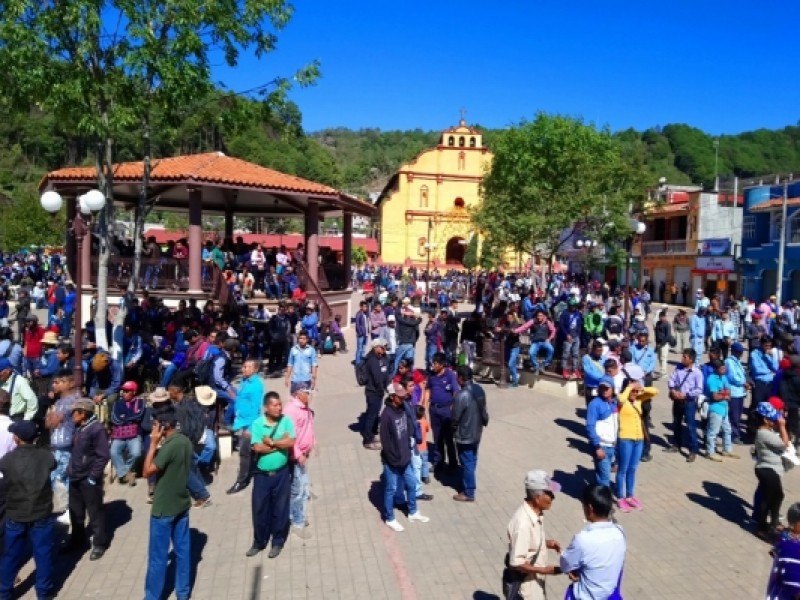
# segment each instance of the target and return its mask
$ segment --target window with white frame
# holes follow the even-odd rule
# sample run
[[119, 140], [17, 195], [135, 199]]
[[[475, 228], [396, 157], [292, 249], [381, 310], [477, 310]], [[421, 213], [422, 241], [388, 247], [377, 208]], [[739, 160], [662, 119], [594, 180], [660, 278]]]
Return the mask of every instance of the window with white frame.
[[787, 235], [786, 242], [789, 244], [800, 244], [800, 211], [796, 211], [787, 218]]
[[742, 231], [742, 235], [743, 239], [754, 239], [755, 235], [756, 217], [752, 215], [743, 217]]
[[776, 211], [770, 215], [770, 242], [778, 243], [780, 240], [782, 225], [782, 216], [780, 212]]

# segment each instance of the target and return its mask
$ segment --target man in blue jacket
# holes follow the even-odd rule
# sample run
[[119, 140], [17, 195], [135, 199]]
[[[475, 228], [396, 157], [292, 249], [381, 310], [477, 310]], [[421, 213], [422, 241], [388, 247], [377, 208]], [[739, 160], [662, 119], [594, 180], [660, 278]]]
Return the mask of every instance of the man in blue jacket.
[[730, 384], [729, 416], [732, 432], [732, 442], [737, 445], [742, 444], [741, 418], [743, 411], [746, 392], [751, 386], [747, 381], [746, 375], [741, 360], [744, 350], [744, 346], [739, 342], [734, 342], [730, 348], [731, 355], [724, 361], [727, 369], [727, 378]]
[[594, 341], [591, 346], [590, 352], [584, 355], [582, 359], [582, 363], [584, 379], [584, 392], [585, 400], [587, 407], [597, 394], [597, 389], [601, 380], [605, 375], [605, 371], [602, 358], [603, 350], [603, 344], [598, 341]]
[[578, 300], [571, 297], [568, 301], [568, 310], [561, 313], [559, 320], [559, 333], [561, 336], [563, 344], [562, 357], [562, 376], [566, 379], [573, 378], [577, 380], [580, 376], [578, 368], [580, 349], [580, 337], [584, 327], [582, 315], [578, 309]]
[[239, 450], [239, 467], [237, 479], [233, 486], [227, 490], [226, 494], [234, 494], [243, 490], [249, 485], [253, 470], [253, 458], [251, 447], [250, 433], [252, 424], [259, 418], [265, 392], [262, 378], [259, 374], [260, 360], [246, 360], [242, 367], [242, 380], [239, 388], [236, 393], [234, 405], [235, 415], [232, 429], [238, 438]]
[[[763, 337], [760, 343], [760, 347], [753, 349], [750, 355], [750, 375], [753, 381], [752, 398], [748, 413], [752, 416], [759, 403], [766, 402], [772, 394], [773, 380], [778, 369], [778, 362], [777, 357], [773, 351], [773, 340], [768, 337]], [[748, 418], [748, 429], [755, 430], [753, 418]]]
[[690, 320], [690, 342], [699, 360], [705, 350], [706, 317], [705, 317], [706, 309], [702, 307], [698, 312], [693, 315]]
[[610, 488], [610, 482], [611, 468], [614, 461], [619, 421], [617, 410], [617, 400], [614, 391], [614, 382], [611, 377], [603, 376], [599, 381], [597, 389], [597, 395], [588, 403], [586, 424], [588, 437], [593, 450], [593, 455], [597, 484]]

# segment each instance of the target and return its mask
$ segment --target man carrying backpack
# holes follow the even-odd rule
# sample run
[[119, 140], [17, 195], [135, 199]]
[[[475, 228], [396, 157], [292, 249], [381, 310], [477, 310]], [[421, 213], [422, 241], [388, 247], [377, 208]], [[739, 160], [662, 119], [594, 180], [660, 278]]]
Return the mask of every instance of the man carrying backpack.
[[170, 400], [175, 412], [178, 431], [189, 439], [193, 448], [192, 458], [187, 485], [190, 495], [194, 501], [193, 506], [197, 508], [203, 508], [211, 505], [211, 498], [198, 468], [198, 462], [199, 454], [205, 445], [207, 432], [206, 417], [205, 410], [194, 397], [186, 396], [180, 386], [171, 383], [168, 389]]

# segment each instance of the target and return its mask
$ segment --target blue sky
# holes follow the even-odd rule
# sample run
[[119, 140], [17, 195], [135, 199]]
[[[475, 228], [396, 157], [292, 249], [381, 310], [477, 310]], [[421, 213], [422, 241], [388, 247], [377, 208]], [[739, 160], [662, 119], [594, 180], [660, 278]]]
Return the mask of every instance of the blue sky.
[[329, 127], [437, 130], [456, 123], [462, 106], [467, 109], [467, 121], [490, 127], [505, 127], [542, 111], [576, 116], [617, 130], [685, 122], [713, 134], [729, 134], [760, 128], [779, 128], [800, 122], [800, 56], [795, 30], [800, 22], [800, 2], [784, 0], [763, 3], [740, 0], [609, 1], [509, 0], [505, 2], [432, 0], [413, 2], [296, 0], [294, 20], [279, 35], [278, 50], [259, 61], [245, 56], [235, 70], [218, 68], [215, 76], [233, 90], [242, 90], [291, 72], [315, 58], [321, 60], [323, 76], [315, 87], [296, 90], [290, 96], [300, 106], [307, 132]]

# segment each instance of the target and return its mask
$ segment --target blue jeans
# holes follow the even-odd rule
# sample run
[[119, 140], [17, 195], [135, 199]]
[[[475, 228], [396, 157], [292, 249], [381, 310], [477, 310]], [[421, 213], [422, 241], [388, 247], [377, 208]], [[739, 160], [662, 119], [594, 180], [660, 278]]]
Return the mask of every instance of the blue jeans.
[[563, 343], [561, 371], [574, 371], [580, 368], [579, 356], [580, 356], [580, 337], [574, 337], [571, 342], [564, 339]]
[[520, 346], [516, 346], [511, 348], [508, 362], [508, 366], [510, 373], [511, 379], [511, 383], [515, 385], [518, 384], [519, 379], [518, 370], [518, 359], [520, 352]]
[[538, 359], [538, 355], [541, 349], [545, 349], [546, 354], [544, 360], [543, 366], [546, 368], [550, 365], [554, 354], [554, 349], [551, 343], [547, 341], [540, 342], [533, 342], [531, 343], [529, 352], [532, 365], [534, 369], [539, 369]]
[[42, 363], [40, 359], [34, 358], [29, 358], [25, 357], [24, 360], [23, 370], [24, 370], [26, 375], [28, 376], [29, 380], [33, 378], [33, 373], [38, 369], [42, 368]]
[[187, 482], [187, 488], [192, 498], [196, 500], [204, 500], [210, 497], [210, 494], [207, 489], [204, 481], [198, 469], [198, 455], [193, 452], [192, 461], [189, 471]]
[[[118, 478], [124, 477], [132, 468], [135, 462], [142, 452], [142, 442], [141, 437], [137, 437], [125, 440], [119, 439], [112, 439], [110, 447], [110, 454], [111, 460]], [[127, 456], [125, 452], [127, 449]]]
[[171, 541], [174, 553], [175, 569], [175, 594], [179, 600], [187, 600], [190, 596], [191, 552], [189, 518], [189, 510], [174, 516], [150, 517], [150, 531], [148, 555], [148, 562], [145, 585], [145, 600], [161, 600], [165, 581], [169, 551]]
[[420, 475], [422, 479], [428, 478], [430, 474], [430, 467], [428, 451], [426, 450], [419, 453], [421, 464], [421, 471]]
[[417, 497], [424, 493], [422, 478], [422, 460], [421, 455], [415, 447], [412, 453], [412, 460], [411, 462], [414, 472], [416, 486], [415, 495]]
[[610, 488], [611, 486], [610, 478], [611, 474], [611, 468], [613, 464], [616, 450], [614, 446], [602, 446], [605, 453], [605, 458], [601, 460], [594, 456], [596, 479], [597, 485], [605, 486]]
[[732, 452], [731, 427], [729, 418], [727, 414], [723, 416], [714, 412], [708, 411], [708, 418], [706, 440], [706, 449], [709, 456], [715, 453], [716, 439], [721, 429], [723, 437], [723, 448], [724, 452]]
[[407, 500], [409, 515], [417, 512], [416, 495], [416, 483], [412, 464], [410, 462], [403, 467], [393, 467], [383, 463], [384, 491], [384, 521], [390, 521], [394, 520], [394, 505], [396, 492], [401, 482], [405, 489], [407, 496]]
[[10, 600], [13, 596], [14, 581], [27, 556], [26, 548], [29, 538], [32, 549], [36, 570], [35, 587], [37, 598], [41, 599], [50, 597], [54, 592], [52, 577], [52, 569], [54, 554], [54, 535], [55, 529], [52, 515], [33, 522], [24, 523], [8, 519], [5, 525], [4, 551], [0, 563], [0, 600]]
[[619, 499], [635, 497], [635, 487], [636, 473], [642, 454], [644, 444], [644, 440], [637, 440], [621, 439], [617, 441], [619, 454], [618, 461], [618, 469], [616, 482], [617, 496]]
[[292, 477], [290, 505], [290, 516], [291, 524], [296, 527], [304, 527], [306, 520], [306, 506], [307, 502], [310, 497], [310, 482], [306, 466], [295, 463]]
[[358, 366], [364, 359], [364, 350], [368, 340], [368, 336], [357, 336], [357, 345], [355, 357], [355, 362]]
[[426, 369], [430, 370], [432, 362], [433, 355], [439, 350], [435, 344], [426, 344], [425, 361], [426, 359]]
[[162, 377], [161, 383], [161, 387], [168, 387], [170, 381], [174, 375], [178, 371], [178, 367], [173, 363], [167, 366]]
[[67, 476], [67, 468], [71, 455], [71, 451], [62, 449], [53, 449], [52, 452], [56, 462], [56, 467], [51, 473], [51, 483], [53, 486], [57, 480], [63, 483], [68, 489], [69, 485], [69, 480]]
[[465, 496], [474, 499], [476, 490], [476, 471], [478, 456], [478, 444], [457, 444], [458, 457], [462, 468], [462, 474], [463, 492]]
[[402, 344], [397, 346], [395, 354], [395, 358], [393, 368], [393, 373], [397, 373], [400, 361], [405, 358], [409, 360], [413, 366], [414, 356], [414, 345], [410, 344]]
[[197, 462], [199, 463], [206, 464], [211, 463], [217, 448], [217, 440], [212, 430], [206, 428], [206, 442], [204, 448], [197, 457]]
[[[699, 449], [699, 443], [696, 424], [697, 404], [696, 399], [687, 399], [683, 401], [673, 401], [673, 428], [674, 438], [673, 445], [679, 448], [683, 446], [687, 447], [690, 453], [697, 454]], [[683, 437], [681, 429], [681, 424], [685, 418], [688, 431], [688, 447], [683, 444]]]

